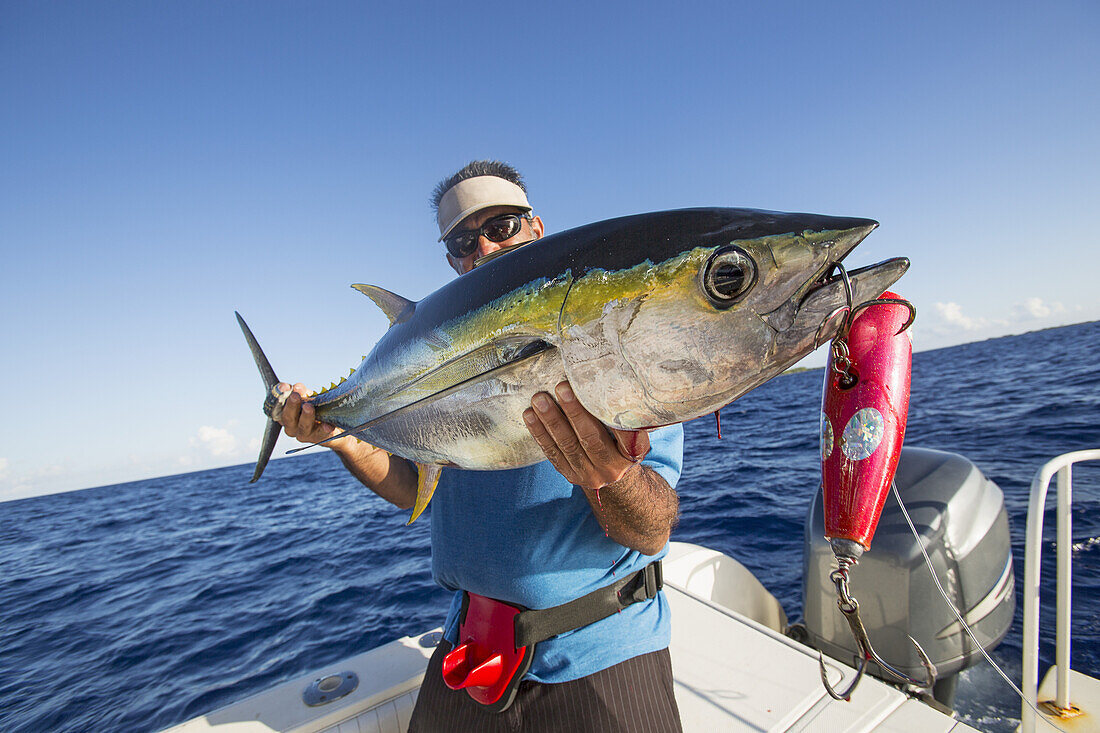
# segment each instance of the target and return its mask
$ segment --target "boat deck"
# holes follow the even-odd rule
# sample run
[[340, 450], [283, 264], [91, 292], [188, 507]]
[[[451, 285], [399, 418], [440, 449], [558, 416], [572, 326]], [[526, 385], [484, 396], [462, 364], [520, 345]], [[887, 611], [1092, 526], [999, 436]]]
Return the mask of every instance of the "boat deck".
[[[849, 703], [829, 698], [820, 680], [817, 652], [779, 633], [786, 619], [775, 601], [741, 564], [711, 549], [674, 542], [665, 566], [665, 588], [674, 616], [671, 654], [677, 695], [684, 731], [807, 731], [963, 733], [974, 729], [876, 679], [864, 677]], [[222, 709], [172, 728], [173, 733], [284, 731], [304, 733], [404, 733], [437, 632], [422, 635], [400, 639], [317, 672], [277, 686]], [[351, 672], [359, 676], [358, 688], [346, 696], [313, 708], [303, 704], [302, 692], [315, 680]], [[856, 672], [838, 661], [826, 660], [833, 687], [846, 685]]]
[[[748, 618], [725, 609], [665, 581], [674, 620], [671, 653], [678, 700], [684, 731], [863, 731], [958, 733], [975, 730], [875, 679], [865, 676], [848, 703], [830, 698], [821, 684], [817, 652]], [[839, 690], [856, 675], [851, 667], [826, 659], [830, 682]]]

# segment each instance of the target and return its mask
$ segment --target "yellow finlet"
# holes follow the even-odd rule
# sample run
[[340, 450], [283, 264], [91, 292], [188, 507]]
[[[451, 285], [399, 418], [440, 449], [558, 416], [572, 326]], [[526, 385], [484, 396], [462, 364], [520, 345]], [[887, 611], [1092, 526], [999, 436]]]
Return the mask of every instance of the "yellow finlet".
[[425, 464], [417, 463], [418, 475], [418, 482], [417, 495], [410, 519], [408, 520], [407, 525], [411, 525], [427, 507], [431, 500], [442, 472], [442, 466], [431, 464]]

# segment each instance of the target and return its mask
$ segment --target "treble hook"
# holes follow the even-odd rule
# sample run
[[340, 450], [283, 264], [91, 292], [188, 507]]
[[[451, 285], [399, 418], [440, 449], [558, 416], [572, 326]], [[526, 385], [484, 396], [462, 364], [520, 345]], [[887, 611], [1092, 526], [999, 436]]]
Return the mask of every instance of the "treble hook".
[[900, 298], [878, 298], [872, 300], [866, 301], [855, 307], [852, 312], [854, 320], [854, 314], [870, 306], [880, 304], [891, 304], [904, 306], [909, 310], [910, 314], [907, 320], [894, 335], [899, 335], [905, 331], [915, 322], [916, 314], [916, 308], [910, 301]]
[[854, 298], [852, 285], [848, 274], [842, 263], [838, 262], [833, 265], [833, 269], [838, 270], [844, 286], [846, 300], [846, 304], [837, 307], [825, 318], [819, 326], [814, 340], [815, 348], [824, 343], [821, 337], [821, 333], [825, 326], [833, 321], [834, 317], [844, 311], [845, 317], [833, 338], [839, 341], [845, 341], [849, 333], [853, 317], [853, 302]]
[[[829, 324], [833, 323], [835, 318], [842, 312], [846, 314], [851, 309], [846, 305], [842, 305], [837, 307], [826, 316], [818, 327], [814, 340], [814, 348], [815, 350], [826, 342], [826, 339], [822, 338], [822, 334], [826, 329]], [[839, 333], [840, 329], [838, 329], [837, 334], [834, 338], [839, 338]], [[843, 321], [841, 327], [843, 329]]]
[[829, 575], [836, 586], [838, 595], [837, 605], [848, 623], [859, 650], [860, 658], [858, 663], [856, 677], [844, 691], [838, 693], [830, 684], [827, 677], [823, 656], [819, 650], [819, 665], [822, 682], [828, 694], [834, 699], [848, 701], [862, 678], [868, 661], [873, 661], [886, 673], [900, 682], [922, 688], [931, 689], [936, 681], [937, 669], [918, 642], [909, 636], [927, 673], [927, 678], [922, 680], [911, 677], [898, 670], [883, 660], [873, 648], [859, 614], [859, 604], [848, 592], [848, 568], [855, 562], [850, 558], [838, 558], [841, 567]]
[[845, 312], [845, 317], [834, 338], [841, 341], [846, 340], [852, 324], [858, 312], [870, 306], [880, 304], [891, 304], [905, 306], [909, 311], [909, 318], [894, 335], [898, 335], [907, 330], [915, 321], [917, 314], [916, 307], [908, 300], [901, 298], [878, 298], [862, 302], [858, 305], [853, 304], [854, 299], [853, 288], [848, 273], [842, 264], [838, 262], [832, 266], [838, 271], [844, 286], [846, 304], [837, 307], [824, 319], [819, 327], [814, 340], [815, 348], [824, 343], [821, 337], [822, 330], [841, 312]]

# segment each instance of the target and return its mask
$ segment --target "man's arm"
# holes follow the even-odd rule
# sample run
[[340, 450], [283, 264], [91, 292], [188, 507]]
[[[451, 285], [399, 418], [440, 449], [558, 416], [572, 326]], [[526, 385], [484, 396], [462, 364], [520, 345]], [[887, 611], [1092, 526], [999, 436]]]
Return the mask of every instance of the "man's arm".
[[647, 432], [609, 430], [578, 402], [567, 381], [556, 386], [557, 402], [547, 393], [536, 394], [523, 416], [529, 430], [552, 464], [567, 480], [583, 489], [595, 515], [610, 537], [620, 544], [651, 556], [663, 548], [678, 517], [678, 496], [661, 476], [640, 462], [650, 448]]
[[[402, 509], [409, 509], [414, 505], [417, 487], [416, 469], [406, 460], [389, 454], [381, 449], [348, 435], [324, 445], [335, 452], [352, 475], [382, 498]], [[288, 436], [308, 444], [317, 443], [340, 432], [335, 426], [317, 421], [314, 407], [311, 403], [302, 401], [307, 392], [301, 382], [292, 387], [282, 382], [278, 388], [283, 392], [294, 389], [288, 398], [279, 421]]]

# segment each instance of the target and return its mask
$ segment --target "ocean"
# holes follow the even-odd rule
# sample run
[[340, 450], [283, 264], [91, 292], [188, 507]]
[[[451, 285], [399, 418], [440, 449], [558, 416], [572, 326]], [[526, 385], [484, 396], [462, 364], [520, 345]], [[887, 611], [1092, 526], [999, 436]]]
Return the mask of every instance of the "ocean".
[[[332, 454], [320, 451], [270, 463], [262, 481], [249, 486], [252, 464], [0, 503], [0, 731], [155, 731], [220, 707], [282, 681], [442, 623], [449, 596], [430, 580], [429, 521], [404, 527], [406, 516], [355, 483]], [[958, 452], [973, 461], [1003, 489], [1010, 518], [1017, 585], [1017, 611], [1012, 630], [992, 656], [1019, 684], [1024, 533], [1030, 481], [1042, 462], [1067, 451], [1100, 447], [1100, 322], [1093, 322], [915, 354], [907, 444]], [[685, 469], [679, 487], [682, 517], [672, 539], [704, 544], [739, 559], [776, 595], [793, 621], [801, 616], [801, 562], [805, 514], [818, 484], [818, 422], [821, 369], [780, 376], [722, 410], [723, 440], [717, 439], [712, 418], [687, 423]], [[1100, 470], [1085, 464], [1074, 473], [1073, 668], [1100, 677]], [[1014, 731], [1020, 702], [984, 662], [963, 673], [956, 702], [962, 720], [984, 731]], [[1041, 672], [1053, 662], [1054, 517], [1048, 509], [1044, 549]]]

